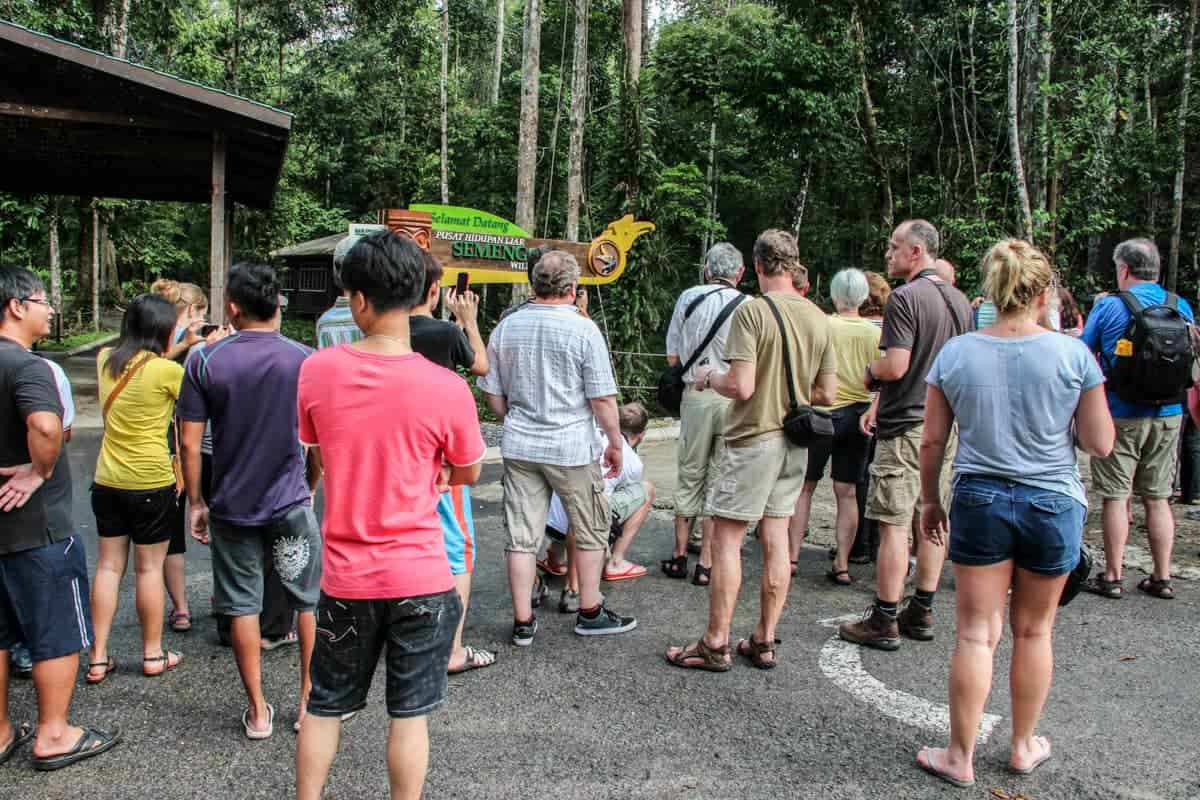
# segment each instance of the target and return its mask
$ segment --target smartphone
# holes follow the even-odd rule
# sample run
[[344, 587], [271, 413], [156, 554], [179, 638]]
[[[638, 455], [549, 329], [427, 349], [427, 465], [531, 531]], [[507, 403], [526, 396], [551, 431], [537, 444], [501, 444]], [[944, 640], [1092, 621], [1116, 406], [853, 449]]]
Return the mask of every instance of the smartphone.
[[468, 290], [469, 284], [469, 275], [465, 272], [460, 272], [457, 277], [455, 293], [459, 297], [464, 296]]
[[210, 323], [202, 326], [199, 330], [199, 337], [206, 338], [221, 327], [219, 325]]

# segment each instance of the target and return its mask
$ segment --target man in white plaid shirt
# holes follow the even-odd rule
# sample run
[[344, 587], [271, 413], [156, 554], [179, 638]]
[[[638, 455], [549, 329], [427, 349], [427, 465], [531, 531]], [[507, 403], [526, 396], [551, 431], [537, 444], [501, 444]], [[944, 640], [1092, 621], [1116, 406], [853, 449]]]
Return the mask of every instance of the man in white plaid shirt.
[[[506, 550], [514, 613], [513, 644], [530, 646], [538, 627], [530, 599], [536, 576], [536, 554], [543, 539], [551, 492], [560, 495], [576, 538], [581, 601], [574, 632], [580, 635], [619, 634], [636, 628], [636, 619], [622, 617], [603, 607], [600, 584], [611, 521], [603, 478], [620, 474], [622, 454], [615, 381], [606, 344], [597, 326], [574, 306], [581, 269], [573, 256], [558, 250], [544, 255], [530, 273], [534, 300], [501, 321], [490, 337], [487, 353], [491, 371], [478, 382], [493, 413], [505, 423], [501, 451], [504, 462], [504, 513], [508, 539]], [[607, 436], [608, 447], [602, 447], [597, 424]], [[600, 471], [601, 454], [607, 473]]]

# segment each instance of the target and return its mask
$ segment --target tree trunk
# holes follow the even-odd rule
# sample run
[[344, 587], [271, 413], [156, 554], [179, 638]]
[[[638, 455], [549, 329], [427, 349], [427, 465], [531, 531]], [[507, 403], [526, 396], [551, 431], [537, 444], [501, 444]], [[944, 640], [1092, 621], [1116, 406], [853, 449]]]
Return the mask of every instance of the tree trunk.
[[449, 0], [442, 0], [441, 25], [440, 103], [441, 121], [440, 179], [441, 201], [443, 205], [449, 205], [448, 174], [448, 97], [447, 93], [448, 73], [449, 15]]
[[[1038, 0], [1026, 0], [1023, 25], [1022, 69], [1021, 104], [1018, 120], [1021, 132], [1022, 149], [1032, 160], [1032, 155], [1035, 151], [1035, 103], [1038, 93], [1038, 88], [1040, 61], [1038, 54], [1040, 48], [1039, 31]], [[1029, 167], [1029, 178], [1031, 185], [1036, 179], [1036, 171], [1031, 160]]]
[[[1040, 99], [1040, 123], [1037, 136], [1040, 149], [1039, 167], [1037, 171], [1038, 179], [1033, 192], [1033, 204], [1035, 208], [1046, 209], [1046, 186], [1049, 174], [1050, 106], [1049, 92], [1042, 90], [1039, 85]], [[1041, 44], [1041, 65], [1039, 82], [1048, 84], [1050, 80], [1053, 52], [1052, 34], [1053, 30], [1053, 0], [1043, 0], [1045, 9], [1045, 17], [1042, 23]]]
[[880, 200], [880, 221], [890, 235], [894, 222], [894, 202], [889, 172], [879, 142], [875, 108], [872, 98], [866, 70], [865, 41], [865, 34], [861, 17], [856, 8], [853, 14], [852, 25], [855, 37], [855, 52], [859, 70], [859, 79], [864, 111], [863, 116], [863, 128], [869, 152], [879, 182]]
[[1009, 56], [1008, 85], [1008, 122], [1010, 143], [1015, 181], [1021, 206], [1022, 224], [1025, 239], [1032, 242], [1033, 238], [1033, 225], [1024, 167], [1021, 154], [1020, 131], [1018, 121], [1018, 77], [1019, 61], [1016, 4], [1016, 0], [1008, 0], [1008, 32]]
[[95, 0], [92, 5], [94, 21], [111, 56], [122, 59], [127, 58], [128, 22], [131, 0]]
[[1167, 271], [1164, 284], [1168, 291], [1174, 292], [1176, 288], [1180, 248], [1183, 205], [1183, 188], [1186, 165], [1186, 131], [1189, 91], [1193, 64], [1195, 31], [1200, 0], [1192, 0], [1184, 52], [1184, 68], [1178, 117], [1178, 131], [1176, 155], [1176, 169], [1174, 180], [1171, 245]]
[[76, 206], [79, 219], [77, 257], [76, 269], [77, 273], [77, 287], [76, 304], [79, 308], [84, 306], [91, 291], [91, 256], [92, 246], [90, 204], [90, 200], [81, 197]]
[[576, 21], [574, 35], [574, 47], [571, 92], [567, 195], [566, 239], [577, 242], [579, 234], [579, 217], [582, 200], [583, 180], [584, 128], [587, 108], [588, 82], [588, 28], [590, 8], [589, 0], [574, 0]]
[[503, 47], [505, 24], [505, 0], [496, 0], [496, 29], [495, 46], [493, 60], [493, 71], [490, 99], [490, 103], [493, 107], [498, 104], [503, 62]]
[[[536, 235], [536, 216], [535, 201], [540, 80], [540, 42], [541, 10], [540, 0], [526, 0], [524, 19], [521, 111], [520, 115], [515, 223], [532, 235]], [[517, 305], [529, 296], [529, 286], [515, 283], [512, 294], [512, 304]]]
[[64, 312], [62, 302], [62, 280], [61, 253], [59, 237], [59, 225], [60, 221], [59, 206], [59, 201], [56, 197], [51, 199], [51, 209], [48, 234], [49, 246], [50, 294], [56, 313], [60, 315]]
[[[1156, 150], [1157, 140], [1157, 120], [1154, 109], [1151, 86], [1150, 68], [1148, 66], [1144, 73], [1144, 95], [1146, 118], [1150, 130], [1151, 146], [1151, 151]], [[1155, 192], [1155, 182], [1153, 174], [1148, 171], [1146, 182], [1147, 236], [1153, 239], [1157, 233], [1157, 198]], [[1145, 63], [1150, 64], [1150, 44], [1145, 52]]]
[[234, 32], [233, 51], [230, 63], [230, 73], [231, 91], [235, 94], [239, 91], [238, 74], [240, 55], [240, 46], [242, 19], [241, 4], [240, 0], [235, 0], [234, 5], [235, 28]]
[[712, 100], [712, 118], [710, 125], [707, 153], [706, 180], [705, 186], [706, 192], [706, 215], [709, 223], [704, 232], [702, 239], [700, 281], [703, 281], [703, 260], [709, 249], [713, 246], [715, 235], [714, 231], [716, 212], [716, 185], [717, 173], [716, 169], [717, 121], [720, 106], [718, 97], [715, 93]]
[[622, 20], [625, 60], [622, 84], [622, 103], [623, 153], [628, 170], [624, 180], [626, 208], [635, 215], [639, 207], [641, 163], [640, 87], [640, 75], [642, 52], [642, 10], [643, 0], [623, 0], [623, 13]]

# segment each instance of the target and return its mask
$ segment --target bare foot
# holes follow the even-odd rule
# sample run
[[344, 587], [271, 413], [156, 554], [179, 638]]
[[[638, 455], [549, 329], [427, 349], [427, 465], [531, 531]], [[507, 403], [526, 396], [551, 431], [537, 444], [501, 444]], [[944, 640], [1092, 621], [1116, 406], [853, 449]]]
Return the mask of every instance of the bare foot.
[[40, 727], [33, 747], [33, 756], [40, 758], [46, 758], [64, 754], [72, 750], [84, 734], [84, 730], [80, 727], [68, 726], [63, 728], [57, 737], [51, 737], [44, 734]]
[[1047, 738], [1042, 736], [1033, 736], [1028, 739], [1013, 742], [1010, 758], [1010, 769], [1020, 774], [1029, 774], [1051, 757], [1051, 745]]
[[948, 749], [923, 748], [917, 755], [917, 762], [920, 767], [931, 774], [949, 783], [963, 788], [973, 785], [975, 781], [973, 770], [973, 764], [964, 759], [955, 761]]

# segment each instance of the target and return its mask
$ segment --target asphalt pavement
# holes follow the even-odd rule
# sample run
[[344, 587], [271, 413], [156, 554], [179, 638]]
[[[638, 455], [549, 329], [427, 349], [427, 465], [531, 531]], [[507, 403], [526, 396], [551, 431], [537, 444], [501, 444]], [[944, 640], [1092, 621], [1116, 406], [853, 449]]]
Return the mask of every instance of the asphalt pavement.
[[[959, 797], [1094, 798], [1098, 800], [1199, 797], [1200, 687], [1200, 583], [1180, 582], [1176, 601], [1166, 602], [1131, 592], [1119, 602], [1084, 595], [1061, 613], [1056, 631], [1056, 675], [1041, 731], [1053, 741], [1054, 757], [1030, 778], [1008, 775], [1008, 637], [997, 658], [987, 741], [978, 750], [976, 787], [960, 790], [935, 781], [913, 765], [919, 747], [941, 745], [953, 627], [954, 587], [949, 579], [936, 599], [937, 637], [931, 644], [906, 642], [897, 653], [862, 651], [836, 641], [823, 621], [866, 610], [872, 597], [873, 567], [855, 567], [860, 583], [849, 589], [834, 587], [823, 578], [828, 562], [822, 548], [805, 549], [780, 628], [779, 667], [763, 673], [740, 661], [724, 675], [680, 670], [663, 662], [663, 649], [698, 637], [707, 612], [707, 590], [661, 576], [656, 561], [669, 554], [670, 517], [657, 511], [632, 549], [632, 557], [652, 568], [649, 577], [606, 587], [611, 608], [639, 617], [639, 628], [624, 636], [587, 639], [572, 634], [573, 618], [544, 608], [534, 646], [522, 650], [509, 645], [511, 614], [503, 565], [497, 465], [485, 467], [475, 510], [479, 549], [466, 641], [498, 652], [494, 667], [450, 678], [449, 705], [432, 716], [427, 798], [560, 798], [789, 797], [858, 800]], [[264, 656], [264, 685], [278, 712], [275, 737], [262, 743], [245, 740], [239, 720], [245, 702], [230, 651], [219, 646], [208, 609], [212, 576], [206, 548], [193, 543], [188, 550], [189, 594], [197, 625], [188, 635], [165, 633], [166, 645], [185, 653], [183, 666], [160, 680], [140, 676], [140, 636], [133, 605], [131, 575], [125, 578], [111, 649], [124, 668], [98, 688], [80, 682], [71, 708], [74, 722], [122, 728], [124, 741], [110, 753], [53, 774], [35, 773], [27, 748], [0, 769], [0, 798], [284, 798], [293, 792], [297, 653], [285, 648]], [[383, 676], [378, 672], [369, 708], [346, 726], [326, 797], [339, 799], [387, 797]], [[95, 535], [88, 494], [99, 431], [84, 426], [70, 444], [77, 524], [93, 558]], [[734, 623], [734, 636], [747, 636], [757, 616], [760, 550], [750, 539], [744, 547], [745, 579]], [[16, 681], [11, 690], [13, 719], [34, 718], [34, 694], [28, 681]], [[815, 525], [828, 526], [829, 498], [819, 493]]]

